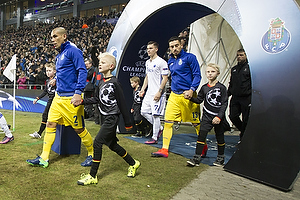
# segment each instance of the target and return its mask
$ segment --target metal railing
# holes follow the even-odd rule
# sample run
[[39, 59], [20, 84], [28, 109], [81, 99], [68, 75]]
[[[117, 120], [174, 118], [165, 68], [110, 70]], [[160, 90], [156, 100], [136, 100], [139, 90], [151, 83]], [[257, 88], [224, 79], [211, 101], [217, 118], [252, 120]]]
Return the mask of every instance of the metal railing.
[[[16, 84], [16, 89], [19, 89], [19, 86], [26, 86], [26, 89], [31, 89], [40, 90], [44, 90], [46, 86], [45, 85], [35, 84], [21, 84], [23, 85]], [[9, 89], [13, 88], [14, 86], [14, 84], [0, 84], [0, 88]]]

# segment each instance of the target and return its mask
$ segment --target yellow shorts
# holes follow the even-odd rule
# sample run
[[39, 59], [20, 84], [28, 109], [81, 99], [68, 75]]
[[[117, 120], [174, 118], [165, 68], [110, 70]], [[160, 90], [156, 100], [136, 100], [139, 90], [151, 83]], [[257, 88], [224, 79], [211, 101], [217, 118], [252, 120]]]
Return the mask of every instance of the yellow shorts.
[[[200, 105], [192, 102], [190, 100], [186, 99], [185, 99], [183, 94], [176, 94], [172, 92], [171, 93], [168, 100], [165, 113], [165, 120], [168, 121], [188, 122], [195, 123], [200, 123], [200, 118], [199, 120], [200, 114]], [[194, 97], [196, 97], [196, 93], [194, 91]]]
[[67, 126], [71, 126], [75, 129], [80, 129], [85, 127], [84, 122], [84, 106], [82, 105], [75, 107], [71, 103], [72, 96], [70, 97], [62, 97], [56, 94], [51, 105], [48, 116], [48, 120], [49, 122], [53, 122]]

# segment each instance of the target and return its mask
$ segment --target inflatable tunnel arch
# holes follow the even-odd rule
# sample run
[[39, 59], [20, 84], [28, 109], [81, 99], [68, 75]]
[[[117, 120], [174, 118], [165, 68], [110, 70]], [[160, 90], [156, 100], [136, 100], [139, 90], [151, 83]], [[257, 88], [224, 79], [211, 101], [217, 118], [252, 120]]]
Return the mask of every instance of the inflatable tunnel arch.
[[109, 43], [108, 50], [116, 56], [118, 64], [115, 72], [122, 84], [126, 99], [131, 103], [132, 94], [129, 80], [130, 76], [144, 76], [145, 72], [144, 64], [147, 57], [144, 45], [150, 40], [156, 40], [160, 45], [158, 54], [162, 56], [167, 48], [167, 41], [171, 36], [176, 35], [191, 23], [198, 19], [213, 13], [218, 13], [228, 22], [237, 35], [246, 51], [249, 60], [252, 79], [252, 107], [247, 129], [242, 142], [233, 156], [225, 166], [226, 170], [278, 188], [287, 191], [291, 189], [300, 169], [300, 128], [299, 124], [300, 114], [299, 93], [300, 81], [300, 66], [299, 46], [300, 34], [300, 9], [294, 0], [264, 0], [262, 4], [260, 0], [249, 1], [245, 0], [163, 0], [154, 0], [150, 1], [144, 0], [131, 0], [122, 14], [116, 26]]

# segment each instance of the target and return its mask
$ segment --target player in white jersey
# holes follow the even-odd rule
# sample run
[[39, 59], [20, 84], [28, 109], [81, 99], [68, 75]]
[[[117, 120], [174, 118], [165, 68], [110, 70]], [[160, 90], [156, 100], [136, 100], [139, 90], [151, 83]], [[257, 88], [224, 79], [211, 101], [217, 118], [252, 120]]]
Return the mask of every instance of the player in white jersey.
[[158, 43], [153, 41], [149, 41], [147, 45], [147, 52], [150, 57], [146, 62], [146, 76], [144, 80], [142, 88], [140, 92], [140, 96], [143, 96], [147, 87], [147, 91], [142, 103], [141, 113], [153, 126], [153, 131], [152, 138], [144, 143], [148, 144], [156, 144], [160, 135], [162, 134], [163, 128], [160, 123], [160, 118], [158, 117], [163, 115], [166, 101], [165, 86], [168, 80], [169, 72], [167, 62], [163, 59], [157, 55], [158, 47]]

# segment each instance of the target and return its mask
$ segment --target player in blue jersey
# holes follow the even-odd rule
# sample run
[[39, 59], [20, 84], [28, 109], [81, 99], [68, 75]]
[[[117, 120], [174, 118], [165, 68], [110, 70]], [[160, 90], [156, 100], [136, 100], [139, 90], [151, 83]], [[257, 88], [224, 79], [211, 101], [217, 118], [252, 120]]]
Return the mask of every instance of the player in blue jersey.
[[67, 40], [67, 31], [62, 27], [57, 27], [51, 33], [51, 39], [55, 48], [60, 52], [56, 57], [56, 77], [55, 79], [57, 88], [56, 93], [49, 111], [48, 119], [46, 127], [46, 132], [44, 138], [43, 151], [41, 155], [34, 159], [25, 161], [29, 164], [36, 166], [41, 166], [45, 168], [47, 167], [51, 148], [55, 140], [57, 124], [62, 124], [66, 126], [72, 126], [75, 131], [79, 136], [86, 147], [88, 152], [86, 160], [80, 165], [85, 166], [91, 166], [93, 151], [93, 140], [90, 134], [85, 127], [84, 120], [84, 107], [81, 105], [77, 107], [74, 106], [82, 101], [82, 93], [85, 87], [87, 76], [87, 70], [83, 58], [82, 51], [76, 47], [76, 45]]
[[[200, 66], [199, 65], [195, 55], [185, 52], [182, 45], [179, 37], [171, 37], [169, 40], [169, 48], [171, 52], [170, 58], [168, 62], [168, 66], [171, 73], [171, 93], [168, 100], [165, 113], [165, 120], [163, 134], [163, 144], [162, 149], [156, 152], [151, 153], [153, 157], [168, 157], [168, 151], [171, 138], [172, 138], [174, 122], [191, 122], [196, 130], [197, 134], [199, 134], [200, 124], [199, 115], [200, 117], [200, 108], [198, 104], [195, 104], [188, 100], [193, 96], [196, 96], [196, 92], [195, 92], [199, 85], [201, 80]], [[207, 149], [207, 144], [205, 150], [204, 148], [203, 156]]]

